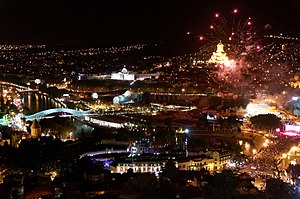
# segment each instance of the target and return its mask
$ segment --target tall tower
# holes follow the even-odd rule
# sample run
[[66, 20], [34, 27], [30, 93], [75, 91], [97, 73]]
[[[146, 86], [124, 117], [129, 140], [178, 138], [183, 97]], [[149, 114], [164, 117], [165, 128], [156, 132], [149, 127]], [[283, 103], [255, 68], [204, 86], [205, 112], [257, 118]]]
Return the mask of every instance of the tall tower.
[[30, 128], [31, 128], [31, 137], [34, 138], [38, 138], [41, 133], [41, 127], [37, 120], [35, 119], [32, 124]]

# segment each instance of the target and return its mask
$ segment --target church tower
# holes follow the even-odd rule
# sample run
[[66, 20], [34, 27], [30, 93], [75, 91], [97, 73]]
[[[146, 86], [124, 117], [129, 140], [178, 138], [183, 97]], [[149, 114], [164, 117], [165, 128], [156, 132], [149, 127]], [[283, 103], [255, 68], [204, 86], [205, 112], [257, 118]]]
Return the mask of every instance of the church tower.
[[30, 128], [31, 128], [31, 137], [34, 138], [38, 138], [40, 136], [41, 132], [41, 127], [37, 120], [34, 120]]

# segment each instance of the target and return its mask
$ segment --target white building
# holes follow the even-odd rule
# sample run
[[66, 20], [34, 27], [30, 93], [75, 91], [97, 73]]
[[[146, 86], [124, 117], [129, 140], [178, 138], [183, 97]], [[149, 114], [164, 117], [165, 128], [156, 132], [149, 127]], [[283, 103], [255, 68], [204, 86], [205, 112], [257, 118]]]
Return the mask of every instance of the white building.
[[132, 169], [134, 173], [157, 173], [155, 174], [162, 172], [162, 168], [164, 164], [164, 162], [158, 161], [147, 161], [143, 162], [123, 162], [125, 163], [120, 162], [115, 164], [117, 165], [113, 166], [111, 164], [109, 170], [113, 172], [114, 173], [125, 173], [129, 170], [127, 169]]
[[177, 167], [181, 170], [193, 170], [198, 171], [202, 169], [200, 168], [204, 168], [209, 171], [212, 172], [224, 169], [229, 165], [232, 157], [232, 154], [229, 153], [225, 151], [207, 151], [204, 156], [200, 158], [192, 158], [188, 160], [184, 161], [180, 161], [177, 163]]
[[124, 65], [124, 68], [119, 72], [112, 72], [111, 75], [111, 79], [114, 80], [127, 80], [131, 81], [134, 80], [138, 80], [142, 81], [146, 79], [150, 79], [154, 77], [156, 80], [159, 76], [159, 74], [158, 73], [142, 74], [138, 74], [127, 70]]
[[120, 71], [122, 72], [112, 72], [111, 75], [111, 79], [116, 80], [135, 80], [135, 73], [131, 72], [129, 72], [125, 67]]

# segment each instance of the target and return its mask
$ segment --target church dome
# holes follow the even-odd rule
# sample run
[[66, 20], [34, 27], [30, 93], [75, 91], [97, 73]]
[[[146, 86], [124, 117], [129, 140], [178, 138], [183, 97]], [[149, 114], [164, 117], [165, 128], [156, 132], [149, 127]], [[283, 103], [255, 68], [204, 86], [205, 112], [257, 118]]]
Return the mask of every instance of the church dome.
[[124, 74], [128, 73], [128, 70], [124, 67], [121, 72]]

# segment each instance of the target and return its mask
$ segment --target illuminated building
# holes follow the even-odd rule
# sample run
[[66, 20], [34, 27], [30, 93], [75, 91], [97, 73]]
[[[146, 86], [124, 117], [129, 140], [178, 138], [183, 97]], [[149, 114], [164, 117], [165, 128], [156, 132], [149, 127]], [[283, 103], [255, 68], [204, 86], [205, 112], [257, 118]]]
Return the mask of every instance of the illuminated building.
[[195, 157], [185, 161], [181, 161], [177, 163], [179, 170], [193, 170], [198, 171], [204, 168], [209, 171], [212, 172], [224, 169], [230, 164], [230, 161], [232, 157], [232, 154], [231, 154], [226, 151], [207, 151], [201, 158], [197, 158]]
[[229, 60], [224, 50], [224, 46], [221, 41], [220, 41], [218, 45], [217, 44], [217, 48], [216, 52], [213, 52], [213, 54], [209, 60], [208, 63], [219, 64], [225, 64], [229, 62]]
[[162, 168], [164, 164], [164, 161], [145, 161], [141, 162], [137, 161], [138, 162], [121, 162], [117, 163], [114, 165], [110, 165], [109, 169], [114, 173], [125, 173], [129, 170], [127, 169], [132, 169], [134, 173], [153, 173], [157, 174], [161, 172], [162, 172]]
[[188, 170], [199, 171], [203, 168], [204, 168], [210, 172], [213, 172], [214, 170], [214, 162], [213, 158], [197, 158], [186, 161], [181, 161], [177, 163], [179, 171], [180, 170]]
[[137, 102], [141, 101], [141, 95], [137, 93], [133, 93], [132, 91], [128, 90], [126, 92], [121, 95], [119, 95], [113, 98], [113, 104], [128, 104]]
[[133, 73], [129, 71], [125, 68], [125, 65], [124, 67], [121, 71], [116, 73], [117, 72], [112, 72], [111, 75], [111, 79], [116, 80], [135, 80], [135, 73]]
[[111, 79], [114, 80], [130, 80], [128, 81], [138, 80], [142, 81], [146, 79], [150, 79], [153, 78], [157, 79], [159, 76], [159, 74], [158, 73], [140, 74], [135, 73], [127, 70], [125, 66], [124, 66], [122, 70], [119, 72], [112, 72], [111, 75]]

